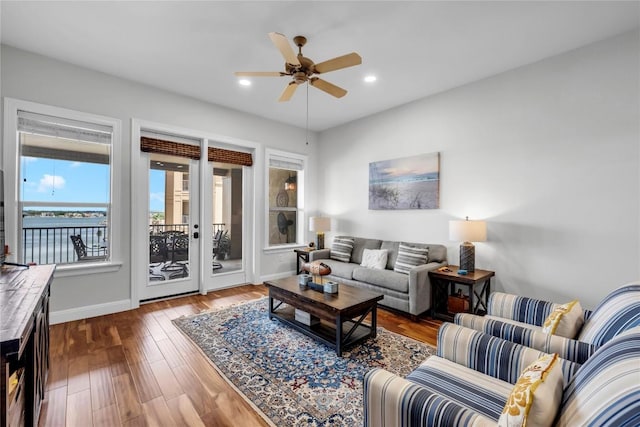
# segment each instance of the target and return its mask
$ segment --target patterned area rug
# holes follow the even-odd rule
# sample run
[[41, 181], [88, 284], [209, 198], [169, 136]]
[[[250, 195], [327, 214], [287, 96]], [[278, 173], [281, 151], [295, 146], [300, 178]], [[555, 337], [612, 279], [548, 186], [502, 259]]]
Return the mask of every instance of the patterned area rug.
[[433, 347], [380, 328], [375, 339], [370, 339], [343, 352], [343, 357], [338, 357], [334, 350], [274, 320], [268, 320], [268, 298], [257, 300], [211, 312], [175, 319], [173, 323], [194, 342], [213, 363], [217, 370], [259, 410], [266, 419], [276, 426], [363, 426], [362, 381], [364, 375], [371, 367], [381, 367], [404, 377], [435, 351]]

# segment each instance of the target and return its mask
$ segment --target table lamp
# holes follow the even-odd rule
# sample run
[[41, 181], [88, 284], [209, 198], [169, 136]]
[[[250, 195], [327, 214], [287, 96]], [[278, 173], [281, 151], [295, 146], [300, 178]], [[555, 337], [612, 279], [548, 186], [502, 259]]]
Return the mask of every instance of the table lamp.
[[449, 221], [449, 236], [450, 240], [458, 241], [462, 241], [460, 248], [460, 261], [459, 265], [461, 270], [467, 270], [469, 273], [475, 271], [475, 246], [470, 242], [482, 242], [486, 241], [486, 221], [470, 220], [466, 216], [466, 220], [459, 220]]
[[328, 217], [310, 217], [309, 222], [309, 231], [316, 231], [316, 249], [324, 249], [324, 231], [330, 231], [331, 227], [331, 219]]

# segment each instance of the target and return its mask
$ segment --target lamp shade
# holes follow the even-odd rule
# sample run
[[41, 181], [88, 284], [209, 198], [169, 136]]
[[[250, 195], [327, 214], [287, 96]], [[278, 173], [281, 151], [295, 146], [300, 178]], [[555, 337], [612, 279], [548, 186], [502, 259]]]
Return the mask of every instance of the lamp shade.
[[321, 232], [330, 231], [331, 227], [331, 219], [328, 217], [310, 217], [309, 222], [309, 231]]
[[486, 222], [477, 220], [455, 220], [453, 221], [449, 221], [449, 239], [453, 241], [474, 242], [485, 242], [487, 237], [486, 228]]

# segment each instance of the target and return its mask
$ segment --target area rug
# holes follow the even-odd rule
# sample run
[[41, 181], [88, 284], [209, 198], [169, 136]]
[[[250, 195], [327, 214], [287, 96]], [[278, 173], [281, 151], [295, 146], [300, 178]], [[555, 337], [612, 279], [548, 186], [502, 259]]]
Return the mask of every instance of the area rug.
[[275, 320], [268, 320], [268, 298], [260, 299], [210, 312], [174, 319], [174, 324], [201, 349], [221, 374], [274, 426], [363, 426], [362, 381], [365, 372], [374, 367], [384, 368], [404, 377], [435, 351], [433, 347], [378, 327], [376, 338], [347, 349], [340, 358], [333, 349]]

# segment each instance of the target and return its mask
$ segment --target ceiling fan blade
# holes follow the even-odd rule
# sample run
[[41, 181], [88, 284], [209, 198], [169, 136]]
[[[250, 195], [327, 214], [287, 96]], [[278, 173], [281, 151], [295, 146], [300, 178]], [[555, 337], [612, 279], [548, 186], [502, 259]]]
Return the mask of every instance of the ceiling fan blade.
[[284, 90], [281, 95], [278, 101], [281, 102], [289, 101], [295, 92], [298, 86], [298, 85], [295, 81], [291, 81], [288, 85]]
[[273, 43], [279, 50], [287, 63], [298, 66], [301, 65], [299, 61], [287, 38], [282, 34], [275, 32], [270, 32], [269, 36]]
[[286, 75], [285, 73], [281, 72], [234, 72], [234, 75], [240, 77], [278, 77]]
[[308, 80], [310, 84], [315, 87], [337, 98], [341, 98], [347, 94], [346, 90], [324, 80], [319, 78], [312, 78]]
[[357, 53], [353, 52], [348, 54], [325, 61], [314, 65], [314, 71], [319, 74], [341, 69], [362, 64], [362, 59]]

